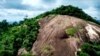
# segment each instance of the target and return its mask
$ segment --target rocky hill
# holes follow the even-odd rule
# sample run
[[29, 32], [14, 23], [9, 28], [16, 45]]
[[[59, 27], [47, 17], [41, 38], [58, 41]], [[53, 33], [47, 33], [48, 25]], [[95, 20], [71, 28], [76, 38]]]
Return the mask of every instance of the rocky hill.
[[89, 41], [96, 42], [100, 40], [100, 26], [92, 22], [86, 21], [75, 17], [64, 15], [59, 15], [53, 16], [55, 15], [51, 15], [44, 18], [45, 19], [40, 20], [39, 25], [40, 23], [40, 27], [38, 36], [36, 42], [34, 43], [31, 51], [33, 55], [40, 56], [75, 56], [77, 55], [77, 51], [81, 51], [81, 50], [80, 46], [84, 43]]
[[18, 22], [20, 23], [15, 22], [12, 24], [7, 23], [6, 20], [0, 22], [0, 56], [76, 56], [74, 55], [83, 56], [100, 56], [100, 22], [97, 21], [90, 16], [84, 12], [80, 8], [69, 5], [67, 6], [61, 6], [57, 8], [50, 11], [48, 11], [33, 18], [25, 18], [25, 20]]

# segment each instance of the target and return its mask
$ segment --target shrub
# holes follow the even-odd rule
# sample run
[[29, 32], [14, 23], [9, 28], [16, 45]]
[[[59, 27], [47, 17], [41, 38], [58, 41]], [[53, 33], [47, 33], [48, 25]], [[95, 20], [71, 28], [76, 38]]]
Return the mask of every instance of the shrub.
[[65, 30], [67, 34], [73, 36], [77, 31], [77, 29], [73, 27], [69, 28]]
[[83, 50], [77, 54], [80, 56], [84, 55], [84, 53], [89, 55], [87, 56], [100, 56], [100, 44], [94, 43], [84, 43], [81, 48]]

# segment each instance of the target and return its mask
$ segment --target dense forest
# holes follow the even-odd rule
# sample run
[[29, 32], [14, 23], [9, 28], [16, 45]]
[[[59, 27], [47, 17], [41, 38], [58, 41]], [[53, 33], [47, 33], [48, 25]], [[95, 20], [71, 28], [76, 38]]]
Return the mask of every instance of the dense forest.
[[[33, 18], [25, 18], [22, 22], [21, 20], [18, 24], [18, 22], [10, 23], [5, 20], [4, 19], [1, 23], [0, 21], [0, 56], [16, 56], [18, 51], [20, 48], [24, 48], [28, 51], [30, 51], [32, 46], [35, 41], [36, 40], [39, 28], [38, 21], [44, 17], [52, 14], [55, 15], [60, 15], [58, 14], [63, 15], [68, 15], [77, 17], [83, 19], [87, 21], [91, 21], [96, 23], [99, 24], [100, 24], [99, 22], [98, 22], [90, 16], [84, 12], [80, 8], [69, 5], [70, 6], [61, 6], [57, 8], [52, 10], [39, 15]], [[81, 56], [100, 56], [100, 51], [97, 50], [100, 50], [100, 46], [99, 43], [93, 43], [87, 42], [89, 43], [85, 43], [82, 47], [82, 52], [78, 52], [78, 55]]]

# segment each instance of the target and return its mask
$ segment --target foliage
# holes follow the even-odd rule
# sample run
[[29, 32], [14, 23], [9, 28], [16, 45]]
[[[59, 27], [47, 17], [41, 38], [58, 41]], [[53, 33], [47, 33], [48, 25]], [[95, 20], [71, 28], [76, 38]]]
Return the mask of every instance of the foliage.
[[84, 52], [80, 52], [79, 54], [78, 52], [78, 56], [90, 56], [88, 54]]
[[52, 56], [53, 52], [53, 48], [54, 50], [53, 46], [49, 45], [44, 45], [42, 49], [41, 50], [42, 53], [47, 54], [49, 54], [46, 56]]
[[83, 11], [81, 11], [83, 10], [77, 7], [75, 7], [71, 5], [66, 6], [62, 5], [62, 6], [52, 10], [53, 11], [49, 11], [43, 14], [43, 16], [48, 16], [46, 15], [55, 14], [66, 15], [73, 16], [83, 19], [87, 21], [91, 21], [96, 23], [99, 24], [100, 24], [100, 22], [97, 21], [87, 14]]
[[100, 41], [99, 43], [95, 42], [90, 42], [92, 43], [84, 43], [81, 48], [83, 50], [77, 54], [80, 56], [85, 56], [83, 55], [90, 56], [100, 56]]
[[0, 35], [7, 30], [8, 30], [9, 25], [7, 21], [6, 20], [2, 20], [4, 21], [0, 22]]
[[[9, 54], [8, 56], [16, 56], [19, 48], [24, 47], [29, 51], [31, 49], [32, 45], [36, 39], [39, 27], [38, 22], [37, 21], [39, 20], [33, 19], [29, 20], [31, 19], [29, 19], [23, 22], [25, 23], [22, 24], [16, 25], [18, 26], [10, 27], [10, 29], [8, 31], [3, 33], [2, 36], [0, 43], [1, 44], [3, 45], [0, 45], [0, 53], [4, 54], [2, 56]], [[8, 53], [10, 52], [11, 53], [11, 54]], [[13, 52], [11, 52], [9, 51], [12, 51]]]
[[77, 29], [73, 27], [69, 28], [65, 30], [67, 34], [73, 36], [77, 31]]
[[34, 56], [36, 55], [32, 55], [29, 51], [27, 54], [23, 54], [20, 56]]

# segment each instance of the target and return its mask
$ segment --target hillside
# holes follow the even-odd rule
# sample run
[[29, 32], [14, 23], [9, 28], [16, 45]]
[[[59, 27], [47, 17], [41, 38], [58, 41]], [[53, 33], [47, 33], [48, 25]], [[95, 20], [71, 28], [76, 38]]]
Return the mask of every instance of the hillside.
[[96, 42], [100, 41], [100, 26], [96, 24], [86, 21], [83, 20], [75, 17], [64, 15], [58, 15], [54, 16], [53, 17], [51, 16], [45, 17], [42, 21], [41, 19], [39, 23], [41, 28], [40, 27], [39, 32], [36, 42], [33, 44], [32, 51], [31, 51], [33, 55], [40, 56], [76, 56], [77, 54], [77, 50], [78, 52], [81, 46], [84, 42]]
[[[34, 18], [26, 18], [24, 19], [26, 20], [22, 21], [16, 25], [15, 23], [13, 26], [9, 26], [5, 27], [5, 29], [3, 28], [5, 25], [5, 24], [1, 26], [0, 27], [1, 32], [0, 35], [0, 45], [1, 43], [0, 48], [0, 56], [7, 56], [5, 55], [10, 56], [17, 56], [18, 52], [18, 51], [20, 48], [24, 49], [24, 52], [26, 49], [26, 53], [28, 50], [29, 55], [32, 48], [35, 49], [31, 46], [33, 45], [34, 46], [33, 44], [36, 40], [39, 32], [39, 28], [40, 29], [44, 27], [47, 27], [45, 26], [41, 26], [46, 24], [44, 24], [45, 22], [47, 24], [48, 23], [49, 25], [49, 22], [52, 18], [52, 21], [54, 21], [53, 25], [55, 23], [56, 23], [55, 21], [60, 18], [56, 18], [56, 20], [54, 19], [53, 18], [58, 16], [59, 15], [67, 15], [76, 17], [82, 19], [84, 20], [82, 21], [89, 21], [94, 22], [93, 24], [95, 25], [100, 24], [100, 23], [95, 20], [90, 16], [83, 12], [82, 9], [76, 8], [78, 7], [74, 7], [70, 5], [68, 6], [62, 6], [56, 9], [51, 10], [53, 11], [46, 12], [42, 14], [41, 14], [38, 16]], [[71, 20], [67, 21], [67, 16], [64, 17], [66, 18], [65, 21], [63, 18], [64, 16], [59, 17], [63, 19], [60, 19], [65, 22], [66, 21], [66, 24], [68, 24], [71, 22], [69, 21]], [[43, 24], [41, 25], [39, 26], [38, 22], [42, 20], [40, 19], [43, 19], [48, 18], [49, 17], [50, 18], [49, 20], [47, 19], [45, 21], [43, 20]], [[99, 29], [96, 25], [96, 29], [95, 26], [92, 26], [93, 29], [98, 32], [98, 30], [95, 30], [98, 28]], [[47, 31], [51, 29], [51, 28], [47, 30]], [[6, 28], [8, 30], [5, 30]], [[52, 15], [54, 16], [49, 16]], [[76, 18], [75, 21], [77, 20]], [[69, 23], [68, 23], [67, 23], [68, 21]], [[73, 33], [72, 31], [71, 33]], [[95, 23], [97, 24], [94, 24]]]

